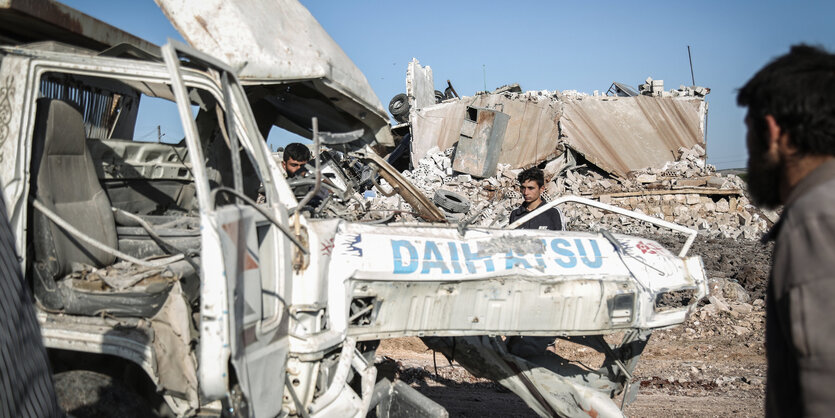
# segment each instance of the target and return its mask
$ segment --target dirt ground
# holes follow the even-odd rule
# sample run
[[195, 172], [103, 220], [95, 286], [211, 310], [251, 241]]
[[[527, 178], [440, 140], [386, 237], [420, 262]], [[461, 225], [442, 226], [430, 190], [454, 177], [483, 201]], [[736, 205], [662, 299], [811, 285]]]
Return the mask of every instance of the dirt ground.
[[[763, 405], [765, 384], [764, 321], [763, 299], [773, 245], [754, 241], [723, 239], [698, 239], [689, 253], [702, 256], [710, 281], [712, 298], [701, 300], [698, 308], [686, 323], [676, 328], [654, 332], [634, 373], [633, 385], [636, 381], [641, 385], [636, 400], [624, 408], [626, 416], [645, 417], [690, 416], [699, 417], [729, 416], [756, 417], [764, 415]], [[474, 377], [459, 365], [450, 365], [441, 354], [434, 355], [417, 337], [383, 341], [377, 352], [379, 373], [401, 379], [446, 408], [452, 416], [478, 417], [483, 416], [524, 417], [536, 415], [521, 399], [498, 384]], [[553, 349], [559, 354], [580, 363], [592, 365], [603, 357], [593, 350], [558, 339]], [[678, 249], [683, 241], [667, 235], [653, 237], [670, 249]]]

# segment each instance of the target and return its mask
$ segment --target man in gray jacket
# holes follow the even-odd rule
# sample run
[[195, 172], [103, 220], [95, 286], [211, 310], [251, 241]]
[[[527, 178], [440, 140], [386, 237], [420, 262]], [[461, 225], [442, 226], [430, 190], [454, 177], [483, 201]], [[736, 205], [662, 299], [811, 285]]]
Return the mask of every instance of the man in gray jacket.
[[762, 69], [738, 92], [738, 104], [748, 107], [747, 117], [748, 176], [749, 190], [755, 203], [768, 209], [783, 204], [783, 215], [767, 236], [776, 241], [766, 300], [766, 348], [768, 368], [766, 391], [766, 417], [801, 416], [831, 416], [835, 411], [835, 55], [818, 48], [797, 44], [789, 53], [774, 60]]

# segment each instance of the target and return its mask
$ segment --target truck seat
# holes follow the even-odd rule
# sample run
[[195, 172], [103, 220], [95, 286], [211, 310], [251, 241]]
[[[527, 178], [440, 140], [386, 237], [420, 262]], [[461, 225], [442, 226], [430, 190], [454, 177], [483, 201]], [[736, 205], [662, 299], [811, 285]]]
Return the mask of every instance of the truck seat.
[[[118, 247], [116, 227], [109, 199], [99, 183], [90, 153], [87, 148], [82, 115], [69, 104], [58, 100], [42, 98], [38, 100], [33, 144], [31, 179], [32, 195], [45, 206], [73, 226], [93, 239], [114, 249]], [[37, 299], [46, 309], [76, 314], [96, 314], [104, 312], [134, 316], [143, 316], [156, 311], [150, 306], [162, 304], [152, 302], [162, 298], [163, 302], [171, 285], [155, 286], [152, 294], [133, 295], [136, 289], [118, 291], [104, 287], [92, 291], [89, 285], [79, 289], [73, 279], [61, 280], [81, 266], [104, 267], [112, 265], [116, 261], [114, 256], [80, 241], [60, 228], [39, 211], [34, 209], [32, 219], [32, 237], [34, 252], [34, 292]]]

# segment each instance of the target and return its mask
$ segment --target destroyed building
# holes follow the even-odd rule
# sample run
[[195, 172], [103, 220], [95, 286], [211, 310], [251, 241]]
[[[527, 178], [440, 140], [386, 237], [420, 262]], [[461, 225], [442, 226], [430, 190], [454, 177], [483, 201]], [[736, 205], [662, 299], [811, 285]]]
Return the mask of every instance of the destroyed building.
[[[544, 169], [546, 178], [546, 201], [564, 195], [582, 196], [693, 228], [710, 237], [758, 239], [776, 219], [776, 214], [755, 209], [746, 197], [744, 183], [738, 176], [719, 173], [706, 160], [705, 129], [708, 109], [707, 88], [682, 86], [676, 90], [664, 90], [663, 81], [650, 78], [636, 90], [615, 82], [604, 95], [596, 91], [591, 95], [573, 91], [521, 91], [518, 85], [504, 86], [492, 92], [481, 92], [473, 96], [458, 97], [434, 91], [432, 70], [413, 60], [408, 66], [406, 87], [408, 103], [396, 109], [409, 116], [406, 122], [395, 126], [393, 132], [409, 143], [411, 168], [403, 171], [404, 176], [447, 211], [447, 217], [454, 221], [465, 219], [476, 225], [506, 226], [510, 210], [521, 204], [521, 196], [517, 191], [516, 177], [523, 168], [538, 166]], [[637, 235], [657, 229], [645, 223], [589, 207], [566, 204], [563, 210], [568, 218], [568, 228], [576, 230], [611, 229]], [[398, 196], [376, 196], [370, 205], [374, 210], [397, 209], [404, 220], [412, 220], [408, 205]], [[451, 210], [445, 206], [450, 197], [461, 204]]]

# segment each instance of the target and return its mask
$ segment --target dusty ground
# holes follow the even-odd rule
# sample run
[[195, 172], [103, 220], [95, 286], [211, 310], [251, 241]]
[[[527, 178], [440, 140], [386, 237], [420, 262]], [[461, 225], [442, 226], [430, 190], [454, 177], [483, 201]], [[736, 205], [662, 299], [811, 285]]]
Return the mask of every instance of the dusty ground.
[[[765, 375], [763, 295], [769, 267], [772, 246], [744, 240], [698, 239], [690, 253], [701, 255], [711, 281], [711, 299], [701, 301], [697, 310], [683, 326], [654, 333], [635, 372], [635, 381], [640, 384], [637, 400], [625, 408], [626, 415], [640, 417], [695, 416], [763, 416], [763, 406]], [[451, 366], [441, 354], [433, 355], [417, 337], [383, 341], [378, 351], [378, 366], [383, 374], [397, 376], [446, 408], [452, 416], [536, 416], [517, 396], [495, 383], [474, 377], [458, 365]], [[553, 350], [566, 357], [592, 366], [603, 358], [594, 351], [559, 339]], [[681, 241], [667, 236], [654, 237], [669, 248], [678, 248]]]

